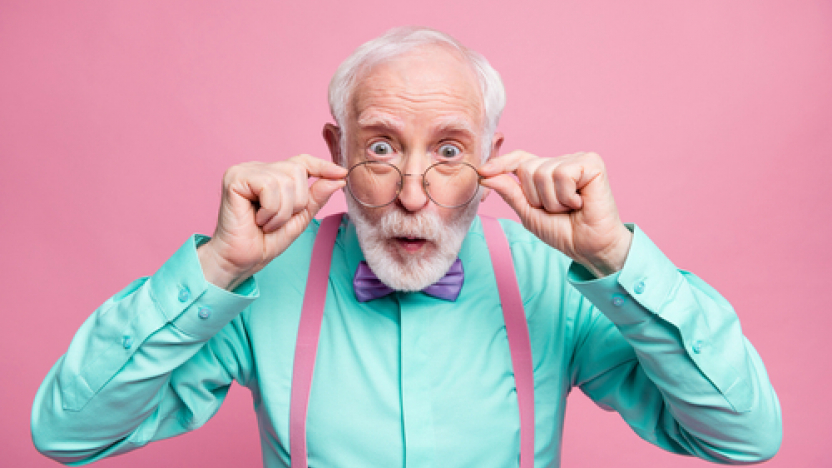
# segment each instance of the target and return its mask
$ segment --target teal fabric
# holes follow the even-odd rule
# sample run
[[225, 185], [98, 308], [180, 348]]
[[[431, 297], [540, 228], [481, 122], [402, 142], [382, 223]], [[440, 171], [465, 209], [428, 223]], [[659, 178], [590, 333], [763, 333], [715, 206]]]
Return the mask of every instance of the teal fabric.
[[[509, 240], [529, 326], [534, 364], [536, 417], [535, 467], [559, 467], [566, 397], [577, 386], [603, 408], [618, 411], [638, 435], [664, 449], [720, 462], [753, 462], [771, 457], [779, 447], [781, 436], [780, 408], [759, 356], [743, 336], [735, 313], [721, 296], [695, 276], [678, 270], [636, 226], [629, 258], [621, 272], [598, 280], [513, 222], [501, 221]], [[83, 464], [198, 428], [218, 410], [233, 380], [250, 389], [259, 424], [264, 467], [288, 467], [290, 387], [295, 340], [313, 241], [319, 226], [316, 221], [286, 252], [232, 294], [204, 281], [195, 250], [206, 238], [194, 235], [152, 277], [139, 279], [102, 305], [80, 328], [67, 353], [55, 364], [36, 395], [32, 416], [33, 437], [38, 450], [64, 463]], [[479, 220], [474, 222], [460, 252], [467, 279], [457, 302], [449, 302], [419, 293], [398, 293], [366, 303], [357, 303], [350, 283], [362, 256], [352, 225], [345, 219], [336, 242], [307, 421], [309, 462], [312, 467], [518, 467], [519, 419], [509, 350], [494, 275]]]

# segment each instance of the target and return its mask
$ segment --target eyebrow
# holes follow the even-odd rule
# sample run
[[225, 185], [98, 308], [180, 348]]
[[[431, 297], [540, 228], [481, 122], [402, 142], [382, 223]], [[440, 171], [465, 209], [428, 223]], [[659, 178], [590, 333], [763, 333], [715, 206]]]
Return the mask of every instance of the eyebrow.
[[477, 132], [474, 125], [469, 119], [459, 116], [452, 115], [440, 120], [435, 127], [436, 133], [465, 133], [471, 136], [476, 136]]
[[399, 132], [404, 131], [405, 126], [403, 121], [393, 116], [386, 114], [376, 114], [365, 115], [358, 119], [358, 126], [361, 128], [376, 128], [378, 127], [391, 128]]
[[[434, 131], [437, 133], [447, 133], [451, 132], [465, 133], [474, 136], [477, 134], [475, 127], [470, 120], [460, 116], [450, 115], [434, 123]], [[360, 128], [375, 128], [379, 127], [390, 128], [401, 133], [405, 129], [405, 125], [402, 120], [394, 116], [387, 114], [375, 113], [360, 117], [357, 122]]]

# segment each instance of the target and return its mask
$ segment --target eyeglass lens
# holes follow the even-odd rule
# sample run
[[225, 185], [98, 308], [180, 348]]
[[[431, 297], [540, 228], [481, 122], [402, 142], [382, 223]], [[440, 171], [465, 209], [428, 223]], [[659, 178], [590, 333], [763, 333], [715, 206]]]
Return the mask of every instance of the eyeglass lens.
[[[473, 166], [462, 162], [440, 162], [429, 167], [423, 175], [424, 179], [422, 184], [429, 198], [438, 205], [449, 208], [456, 208], [466, 205], [477, 195], [479, 187], [479, 175]], [[403, 183], [403, 176], [397, 167], [385, 162], [366, 161], [352, 167], [347, 177], [347, 188], [355, 199], [366, 206], [379, 207], [387, 205], [395, 201], [401, 190]]]

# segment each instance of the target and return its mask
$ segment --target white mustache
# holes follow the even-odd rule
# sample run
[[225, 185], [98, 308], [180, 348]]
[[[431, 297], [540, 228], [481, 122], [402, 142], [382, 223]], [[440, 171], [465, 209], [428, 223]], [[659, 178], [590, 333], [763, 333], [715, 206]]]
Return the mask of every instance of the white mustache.
[[402, 237], [419, 238], [429, 240], [434, 240], [439, 239], [443, 224], [441, 220], [436, 213], [422, 212], [415, 214], [407, 214], [398, 209], [389, 212], [384, 215], [380, 221], [379, 225], [379, 229], [383, 237], [389, 238]]

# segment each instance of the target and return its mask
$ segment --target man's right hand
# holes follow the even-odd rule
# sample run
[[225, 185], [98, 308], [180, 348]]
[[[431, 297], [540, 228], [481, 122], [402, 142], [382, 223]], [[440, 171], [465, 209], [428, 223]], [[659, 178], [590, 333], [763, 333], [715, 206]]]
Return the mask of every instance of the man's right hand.
[[[299, 155], [284, 161], [272, 163], [249, 162], [232, 167], [224, 174], [222, 197], [217, 226], [212, 238], [197, 250], [205, 278], [210, 282], [229, 291], [234, 289], [284, 251], [304, 230], [333, 193], [345, 185], [346, 169], [328, 161], [307, 155]], [[318, 179], [309, 186], [309, 177]]]

